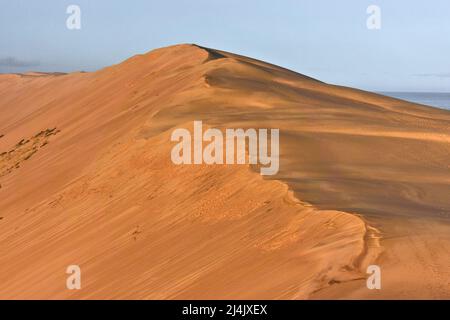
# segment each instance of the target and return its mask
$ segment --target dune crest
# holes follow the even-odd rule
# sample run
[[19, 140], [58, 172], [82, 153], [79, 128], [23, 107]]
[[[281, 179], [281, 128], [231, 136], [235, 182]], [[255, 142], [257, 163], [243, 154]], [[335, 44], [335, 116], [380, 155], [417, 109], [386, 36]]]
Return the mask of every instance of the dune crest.
[[[42, 149], [7, 175], [0, 176], [0, 284], [0, 298], [199, 298], [292, 299], [315, 298], [341, 298], [450, 297], [447, 282], [450, 238], [448, 193], [450, 187], [448, 167], [450, 113], [357, 90], [330, 85], [275, 65], [230, 53], [191, 45], [176, 45], [133, 57], [121, 63], [95, 72], [36, 76], [0, 75], [0, 152], [11, 150], [16, 143], [46, 128], [57, 128], [61, 131]], [[280, 128], [280, 171], [271, 179], [263, 179], [253, 166], [205, 165], [175, 166], [170, 160], [170, 132], [186, 126], [197, 120], [216, 128]], [[375, 292], [366, 289], [365, 266], [379, 263], [383, 271], [383, 291]], [[83, 290], [73, 291], [65, 289], [66, 266], [80, 264], [83, 276]], [[428, 272], [419, 281], [413, 275]]]

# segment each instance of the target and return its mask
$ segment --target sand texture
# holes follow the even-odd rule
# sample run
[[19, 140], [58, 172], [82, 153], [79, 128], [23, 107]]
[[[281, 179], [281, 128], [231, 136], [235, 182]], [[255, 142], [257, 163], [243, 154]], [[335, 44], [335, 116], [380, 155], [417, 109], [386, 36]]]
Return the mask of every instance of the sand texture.
[[[0, 298], [49, 299], [311, 299], [450, 298], [450, 112], [349, 88], [331, 85], [274, 65], [233, 54], [192, 45], [179, 45], [152, 51], [96, 72], [7, 74], [0, 76]], [[195, 120], [202, 120], [206, 126], [218, 128], [280, 128], [280, 170], [276, 176], [262, 177], [254, 167], [247, 165], [174, 165], [170, 159], [171, 147], [170, 134], [176, 128], [189, 128]], [[74, 263], [82, 268], [82, 290], [66, 289], [66, 267]], [[368, 290], [366, 286], [366, 266], [378, 264], [382, 271], [382, 290]]]

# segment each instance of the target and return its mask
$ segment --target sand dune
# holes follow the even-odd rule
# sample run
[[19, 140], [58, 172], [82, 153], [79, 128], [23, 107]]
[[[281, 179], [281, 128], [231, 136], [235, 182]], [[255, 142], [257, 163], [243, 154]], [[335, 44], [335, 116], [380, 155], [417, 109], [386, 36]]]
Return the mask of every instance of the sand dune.
[[[233, 54], [192, 45], [178, 45], [135, 56], [119, 64], [92, 73], [0, 75], [0, 298], [118, 298], [141, 299], [204, 298], [302, 299], [339, 298], [450, 298], [450, 112], [406, 102], [358, 90], [331, 85], [274, 65]], [[240, 165], [206, 165], [176, 166], [170, 160], [172, 129], [191, 125], [195, 119], [217, 128], [280, 128], [280, 173], [263, 179], [253, 167]], [[382, 290], [367, 290], [365, 267], [375, 263], [382, 268]], [[78, 264], [82, 270], [82, 290], [66, 290], [66, 266]]]

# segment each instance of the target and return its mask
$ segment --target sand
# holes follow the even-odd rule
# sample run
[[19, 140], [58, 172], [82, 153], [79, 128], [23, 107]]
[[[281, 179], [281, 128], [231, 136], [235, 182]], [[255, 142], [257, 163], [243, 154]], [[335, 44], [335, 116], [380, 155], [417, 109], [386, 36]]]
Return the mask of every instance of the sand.
[[[0, 75], [0, 278], [0, 298], [47, 299], [338, 299], [450, 298], [450, 112], [406, 102], [363, 91], [331, 85], [271, 64], [225, 52], [192, 45], [177, 45], [130, 58], [122, 63], [92, 73]], [[206, 165], [176, 166], [170, 160], [170, 134], [174, 128], [189, 127], [195, 119], [215, 128], [280, 128], [280, 170], [277, 175], [263, 178], [255, 168], [247, 165]], [[382, 290], [368, 290], [366, 286], [366, 266], [378, 264], [382, 271]], [[73, 264], [80, 265], [82, 272], [82, 290], [66, 289], [66, 267]]]

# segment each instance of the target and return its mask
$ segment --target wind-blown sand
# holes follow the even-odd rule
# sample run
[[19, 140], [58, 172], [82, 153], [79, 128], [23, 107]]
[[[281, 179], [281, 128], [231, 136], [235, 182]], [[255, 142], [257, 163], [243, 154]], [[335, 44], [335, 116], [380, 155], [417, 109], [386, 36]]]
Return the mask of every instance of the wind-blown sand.
[[[374, 298], [450, 298], [450, 112], [410, 103], [358, 90], [330, 85], [279, 67], [245, 57], [192, 45], [179, 45], [156, 50], [93, 73], [0, 75], [0, 298], [46, 298], [217, 299], [221, 298], [268, 299]], [[191, 125], [195, 119], [217, 128], [280, 128], [280, 172], [271, 178], [262, 178], [254, 168], [241, 165], [207, 165], [175, 166], [170, 160], [172, 129]], [[371, 264], [380, 265], [382, 272], [382, 290], [367, 290], [365, 268]], [[80, 265], [82, 272], [82, 290], [66, 290], [66, 267], [72, 264]]]

